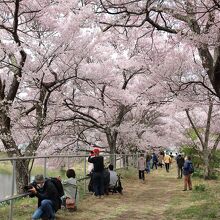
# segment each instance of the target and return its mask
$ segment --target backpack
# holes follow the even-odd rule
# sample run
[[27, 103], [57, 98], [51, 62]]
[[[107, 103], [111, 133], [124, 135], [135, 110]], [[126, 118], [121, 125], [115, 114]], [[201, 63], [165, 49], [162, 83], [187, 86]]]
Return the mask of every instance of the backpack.
[[118, 179], [115, 185], [116, 186], [110, 187], [109, 188], [109, 192], [112, 192], [112, 194], [115, 193], [120, 192], [118, 193], [123, 194], [122, 191], [123, 189], [121, 181], [121, 176], [119, 175], [121, 174], [117, 175]]
[[59, 197], [65, 196], [64, 195], [64, 191], [63, 186], [61, 182], [58, 178], [54, 177], [51, 177], [49, 178], [50, 180], [55, 186], [58, 192]]
[[194, 168], [192, 163], [191, 161], [188, 165], [189, 174], [195, 173], [194, 172]]

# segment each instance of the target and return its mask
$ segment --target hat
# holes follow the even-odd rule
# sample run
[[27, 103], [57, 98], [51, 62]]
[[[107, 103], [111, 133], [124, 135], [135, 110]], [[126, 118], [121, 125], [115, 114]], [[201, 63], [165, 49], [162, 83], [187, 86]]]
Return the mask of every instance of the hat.
[[97, 154], [101, 151], [97, 148], [96, 148], [92, 151], [96, 154]]
[[39, 174], [35, 176], [35, 181], [38, 182], [44, 182], [45, 180], [43, 175], [41, 174]]

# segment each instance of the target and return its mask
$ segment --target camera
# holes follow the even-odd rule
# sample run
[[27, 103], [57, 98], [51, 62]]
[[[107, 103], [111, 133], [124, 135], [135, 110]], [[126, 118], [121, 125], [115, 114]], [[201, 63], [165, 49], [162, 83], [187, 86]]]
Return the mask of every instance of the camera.
[[23, 188], [24, 192], [30, 192], [28, 191], [34, 187], [36, 188], [37, 185], [35, 181], [29, 184], [24, 186]]
[[27, 185], [23, 187], [23, 189], [25, 192], [29, 192], [27, 191], [33, 188], [33, 186], [31, 185]]

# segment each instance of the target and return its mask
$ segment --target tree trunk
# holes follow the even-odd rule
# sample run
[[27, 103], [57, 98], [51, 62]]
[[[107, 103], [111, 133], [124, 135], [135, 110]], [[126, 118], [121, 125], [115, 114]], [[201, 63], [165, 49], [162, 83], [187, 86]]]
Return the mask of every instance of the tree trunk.
[[116, 167], [115, 152], [115, 144], [111, 142], [109, 143], [107, 144], [109, 144], [110, 152], [110, 162], [114, 167], [115, 169]]
[[115, 157], [116, 149], [117, 133], [117, 132], [114, 131], [112, 135], [110, 129], [108, 129], [106, 133], [106, 135], [110, 151], [110, 162], [114, 167], [115, 169], [116, 167], [116, 161]]
[[204, 167], [204, 179], [211, 179], [211, 174], [210, 159], [210, 153], [205, 152], [203, 153]]
[[29, 179], [29, 169], [28, 171], [29, 160], [25, 159], [21, 160], [16, 160], [16, 167], [15, 165], [16, 171], [16, 185], [17, 193], [19, 194], [24, 192], [23, 189], [24, 186], [27, 185], [28, 185]]

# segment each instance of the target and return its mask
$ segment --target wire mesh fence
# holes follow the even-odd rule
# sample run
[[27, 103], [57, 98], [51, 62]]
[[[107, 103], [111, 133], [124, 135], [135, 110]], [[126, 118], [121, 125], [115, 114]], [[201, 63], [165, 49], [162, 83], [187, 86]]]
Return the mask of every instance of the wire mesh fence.
[[[0, 207], [4, 206], [8, 207], [8, 218], [6, 219], [13, 220], [13, 212], [15, 211], [13, 207], [14, 202], [18, 199], [20, 199], [29, 195], [29, 193], [18, 194], [16, 190], [16, 163], [26, 160], [30, 160], [28, 170], [31, 170], [27, 174], [30, 182], [32, 182], [36, 174], [42, 174], [46, 177], [59, 176], [64, 179], [66, 170], [71, 168], [75, 170], [79, 189], [79, 194], [83, 195], [84, 194], [88, 193], [88, 188], [89, 174], [93, 168], [92, 164], [88, 162], [88, 155], [51, 155], [49, 156], [20, 157], [6, 158], [0, 158], [0, 166], [4, 172], [0, 172], [0, 190], [3, 192], [0, 192]], [[103, 154], [105, 167], [108, 167], [109, 164], [114, 164], [115, 170], [124, 169], [128, 168], [130, 166], [136, 166], [137, 160], [138, 155], [134, 154], [116, 154], [112, 155], [108, 154]]]

